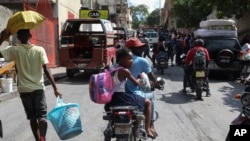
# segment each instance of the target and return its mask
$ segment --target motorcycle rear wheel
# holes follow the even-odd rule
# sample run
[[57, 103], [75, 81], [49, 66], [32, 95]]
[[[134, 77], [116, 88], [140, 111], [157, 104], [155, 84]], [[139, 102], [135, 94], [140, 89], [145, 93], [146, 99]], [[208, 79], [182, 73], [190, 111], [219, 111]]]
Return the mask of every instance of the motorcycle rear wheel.
[[3, 135], [2, 123], [0, 119], [0, 136], [2, 139]]
[[196, 90], [196, 95], [197, 99], [202, 99], [202, 89], [198, 88]]
[[230, 141], [230, 138], [229, 131], [226, 137], [225, 141]]

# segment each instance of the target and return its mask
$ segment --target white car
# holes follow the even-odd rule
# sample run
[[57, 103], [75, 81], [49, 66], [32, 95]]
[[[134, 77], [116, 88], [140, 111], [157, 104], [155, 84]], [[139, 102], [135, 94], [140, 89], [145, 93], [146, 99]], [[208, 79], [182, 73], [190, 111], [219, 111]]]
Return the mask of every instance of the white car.
[[145, 32], [144, 34], [146, 35], [146, 39], [148, 40], [150, 47], [154, 47], [153, 46], [158, 44], [158, 40], [159, 36], [157, 32]]

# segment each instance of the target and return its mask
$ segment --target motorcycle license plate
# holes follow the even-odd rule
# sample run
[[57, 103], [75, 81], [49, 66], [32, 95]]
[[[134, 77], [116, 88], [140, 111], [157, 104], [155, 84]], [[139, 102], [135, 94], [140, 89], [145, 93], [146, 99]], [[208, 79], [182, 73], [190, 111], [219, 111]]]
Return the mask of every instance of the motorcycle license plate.
[[243, 123], [247, 120], [248, 120], [247, 117], [243, 116], [238, 116], [238, 117], [234, 119], [231, 123], [233, 125], [239, 125]]
[[165, 65], [165, 62], [160, 62], [161, 65]]
[[130, 132], [130, 125], [115, 125], [115, 134], [129, 134]]
[[205, 71], [196, 71], [195, 74], [196, 77], [205, 77]]

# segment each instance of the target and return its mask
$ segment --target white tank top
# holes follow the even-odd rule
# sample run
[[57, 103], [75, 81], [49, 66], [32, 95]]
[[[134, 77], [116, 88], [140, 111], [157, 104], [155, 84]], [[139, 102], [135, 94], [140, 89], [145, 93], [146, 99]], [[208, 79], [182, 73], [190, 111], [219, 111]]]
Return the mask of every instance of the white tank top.
[[[116, 71], [114, 74], [113, 78], [114, 86], [114, 90], [115, 88], [118, 89], [114, 91], [116, 92], [124, 92], [125, 94], [125, 84], [126, 80], [122, 82], [119, 81], [118, 74], [119, 71]], [[120, 86], [121, 87], [118, 86], [119, 84]], [[117, 88], [118, 87], [120, 88]]]

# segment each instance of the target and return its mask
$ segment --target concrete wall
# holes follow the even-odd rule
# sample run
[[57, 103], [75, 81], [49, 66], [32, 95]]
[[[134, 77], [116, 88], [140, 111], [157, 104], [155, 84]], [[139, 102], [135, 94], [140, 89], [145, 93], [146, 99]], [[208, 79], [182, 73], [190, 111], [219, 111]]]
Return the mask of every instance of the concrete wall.
[[[0, 21], [0, 32], [4, 29], [5, 29], [9, 18], [12, 14], [12, 11], [9, 9], [1, 5], [0, 6], [0, 18], [1, 16]], [[0, 47], [0, 50], [4, 48], [10, 44], [8, 42], [4, 42]]]
[[68, 14], [69, 12], [73, 14], [75, 18], [79, 18], [79, 11], [81, 7], [81, 3], [80, 0], [76, 0], [72, 1], [68, 0], [58, 0], [57, 3], [58, 1], [57, 6], [57, 10], [59, 11], [54, 11], [55, 13], [57, 12], [58, 21], [59, 25], [59, 33], [61, 30], [62, 26], [66, 20], [67, 18], [68, 20]]
[[250, 19], [249, 16], [250, 18], [250, 13], [246, 13], [245, 15], [236, 22], [238, 29], [238, 34], [240, 39], [244, 37], [242, 36], [246, 36], [245, 35], [250, 33], [250, 25], [249, 27], [250, 23]]

